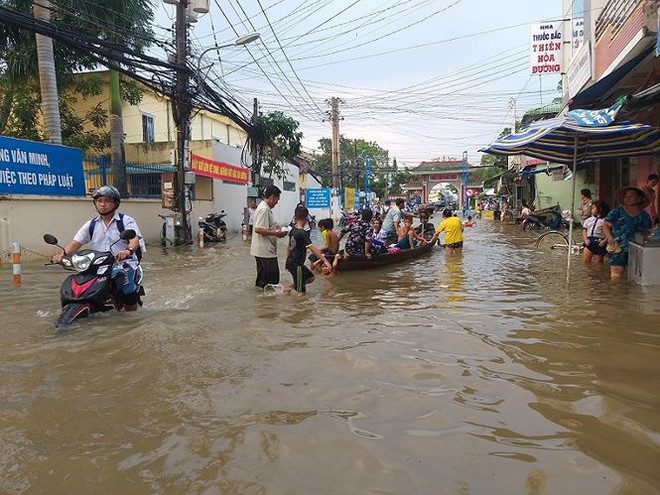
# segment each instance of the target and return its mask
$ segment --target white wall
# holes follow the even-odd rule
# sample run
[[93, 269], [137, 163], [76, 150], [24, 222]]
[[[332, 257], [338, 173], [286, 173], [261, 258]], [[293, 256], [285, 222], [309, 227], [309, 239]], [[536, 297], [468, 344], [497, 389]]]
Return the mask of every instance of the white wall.
[[[44, 233], [51, 233], [64, 243], [68, 242], [84, 222], [96, 214], [91, 198], [40, 197], [36, 196], [12, 196], [0, 198], [0, 263], [9, 262], [11, 243], [18, 242], [26, 249], [42, 254], [52, 253], [52, 249], [43, 242], [42, 237]], [[194, 235], [199, 217], [224, 209], [228, 214], [225, 220], [230, 231], [239, 231], [243, 216], [243, 210], [247, 205], [247, 186], [213, 181], [213, 201], [194, 200], [190, 219]], [[132, 199], [123, 200], [120, 210], [136, 219], [147, 243], [159, 243], [163, 221], [158, 215], [172, 215], [171, 211], [162, 208], [160, 199]], [[282, 225], [287, 225], [291, 221], [295, 207], [300, 200], [300, 190], [298, 178], [299, 169], [295, 165], [287, 164], [287, 181], [295, 183], [295, 191], [284, 191], [282, 180], [276, 179], [275, 183], [282, 191], [280, 201], [274, 210], [275, 220]], [[223, 145], [226, 149], [219, 159], [237, 166], [236, 157], [240, 157], [240, 149]], [[312, 212], [319, 219], [328, 216], [324, 211]], [[27, 252], [26, 259], [42, 259]]]
[[[84, 222], [95, 216], [95, 211], [91, 198], [38, 197], [34, 196], [13, 196], [9, 199], [3, 198], [0, 202], [0, 263], [8, 261], [7, 255], [12, 242], [18, 242], [29, 251], [24, 252], [24, 259], [42, 259], [34, 254], [53, 254], [53, 249], [42, 241], [43, 233], [50, 233], [56, 236], [61, 242], [66, 243], [70, 240]], [[159, 241], [162, 223], [157, 214], [170, 214], [169, 210], [162, 209], [160, 200], [142, 199], [122, 200], [121, 211], [135, 218], [147, 243]]]

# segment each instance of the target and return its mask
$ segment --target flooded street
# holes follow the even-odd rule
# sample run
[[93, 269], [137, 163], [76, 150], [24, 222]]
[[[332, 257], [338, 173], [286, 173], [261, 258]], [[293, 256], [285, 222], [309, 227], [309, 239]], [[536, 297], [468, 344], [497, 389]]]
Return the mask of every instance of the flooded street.
[[[254, 288], [255, 264], [240, 236], [212, 249], [165, 253], [153, 246], [144, 258], [146, 295], [144, 308], [135, 314], [99, 314], [60, 334], [52, 327], [59, 308], [58, 291], [66, 273], [58, 267], [23, 266], [23, 286], [12, 287], [11, 265], [0, 266], [0, 494], [128, 493], [133, 494], [618, 494], [660, 494], [660, 289], [610, 282], [606, 267], [585, 268], [575, 256], [570, 287], [565, 286], [565, 257], [535, 251], [533, 234], [484, 220], [467, 233], [464, 254], [451, 257], [439, 248], [428, 256], [387, 269], [342, 274], [310, 284], [307, 297], [267, 296]], [[282, 271], [285, 246], [279, 242]]]

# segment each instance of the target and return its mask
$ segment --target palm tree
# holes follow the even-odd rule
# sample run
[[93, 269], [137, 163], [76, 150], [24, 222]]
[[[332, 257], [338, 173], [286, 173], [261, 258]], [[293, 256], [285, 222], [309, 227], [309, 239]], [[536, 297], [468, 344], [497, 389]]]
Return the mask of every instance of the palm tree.
[[[99, 34], [115, 42], [130, 46], [131, 48], [141, 50], [146, 46], [146, 42], [153, 34], [150, 28], [150, 24], [153, 19], [153, 9], [152, 0], [114, 0], [107, 2], [90, 1], [86, 0], [78, 4], [78, 8], [82, 11], [86, 11], [89, 16], [99, 20], [99, 24], [108, 28]], [[109, 73], [111, 155], [114, 183], [122, 195], [126, 194], [126, 183], [124, 153], [124, 138], [121, 99], [121, 89], [119, 73], [115, 70], [111, 69]]]
[[[36, 33], [36, 40], [37, 56], [39, 64], [39, 77], [41, 90], [42, 108], [44, 119], [44, 129], [46, 140], [51, 143], [62, 144], [61, 126], [58, 99], [58, 95], [53, 46], [52, 39]], [[50, 0], [42, 0], [39, 4], [33, 3], [33, 11], [36, 18], [48, 21], [50, 20]]]

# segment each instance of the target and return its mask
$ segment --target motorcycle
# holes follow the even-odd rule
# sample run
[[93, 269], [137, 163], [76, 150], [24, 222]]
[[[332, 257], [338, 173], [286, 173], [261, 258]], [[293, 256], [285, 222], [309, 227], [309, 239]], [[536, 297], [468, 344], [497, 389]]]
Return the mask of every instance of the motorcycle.
[[211, 213], [203, 217], [199, 217], [198, 226], [204, 236], [204, 242], [226, 242], [226, 233], [227, 229], [226, 224], [223, 219], [227, 214], [224, 209], [219, 213]]
[[569, 229], [569, 224], [568, 220], [571, 214], [570, 211], [562, 211], [558, 204], [548, 208], [536, 211], [525, 218], [521, 222], [521, 228], [524, 230], [543, 229], [547, 228], [553, 230]]
[[[77, 272], [68, 276], [62, 284], [60, 294], [62, 310], [56, 322], [56, 328], [63, 328], [73, 323], [76, 319], [86, 317], [93, 313], [111, 310], [121, 310], [124, 306], [119, 296], [121, 288], [118, 284], [119, 280], [112, 278], [112, 268], [116, 261], [111, 251], [98, 251], [87, 249], [70, 254], [64, 254], [58, 263], [50, 263], [62, 265], [65, 270]], [[144, 290], [141, 284], [142, 278], [142, 270], [139, 265], [134, 274], [134, 280], [137, 286], [139, 296], [144, 295]], [[136, 236], [136, 231], [129, 229], [121, 232], [119, 240], [130, 240]], [[58, 243], [57, 238], [50, 234], [44, 234], [43, 239], [48, 244], [57, 246], [64, 250]], [[138, 304], [143, 304], [139, 299]]]

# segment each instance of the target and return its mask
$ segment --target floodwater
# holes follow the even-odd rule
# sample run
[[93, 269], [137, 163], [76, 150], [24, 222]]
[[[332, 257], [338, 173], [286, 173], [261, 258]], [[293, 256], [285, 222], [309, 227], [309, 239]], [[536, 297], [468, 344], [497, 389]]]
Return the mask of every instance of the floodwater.
[[11, 286], [11, 266], [0, 266], [0, 494], [484, 494], [660, 494], [660, 290], [610, 281], [604, 268], [585, 269], [576, 257], [569, 287], [565, 283], [565, 257], [534, 251], [532, 234], [484, 220], [468, 232], [464, 254], [451, 257], [439, 248], [428, 256], [387, 270], [343, 274], [311, 284], [306, 298], [264, 295], [253, 287], [255, 268], [247, 246], [237, 236], [221, 246], [164, 253], [152, 246], [145, 259], [147, 298], [138, 313], [96, 315], [60, 334], [52, 327], [58, 310], [58, 288], [66, 272], [34, 263], [23, 268], [23, 286]]

